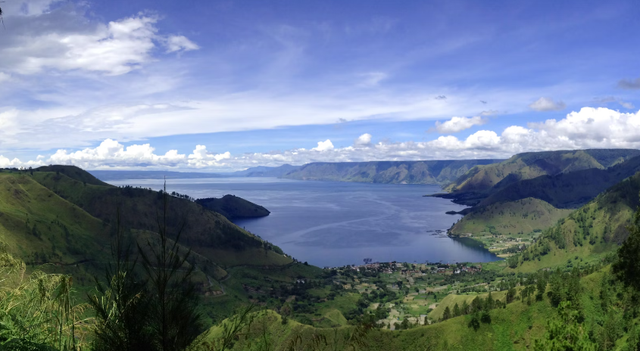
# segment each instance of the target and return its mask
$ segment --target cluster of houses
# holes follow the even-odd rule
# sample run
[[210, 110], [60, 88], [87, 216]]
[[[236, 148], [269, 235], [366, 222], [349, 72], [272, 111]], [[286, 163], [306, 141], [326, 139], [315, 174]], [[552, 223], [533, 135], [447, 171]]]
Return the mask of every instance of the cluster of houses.
[[411, 275], [440, 274], [446, 274], [477, 273], [482, 271], [482, 265], [479, 264], [471, 265], [465, 263], [461, 264], [457, 263], [453, 264], [443, 263], [409, 264], [397, 262], [376, 262], [362, 265], [355, 265], [345, 266], [344, 269], [350, 269], [359, 272], [369, 271], [390, 274], [398, 272], [402, 275]]

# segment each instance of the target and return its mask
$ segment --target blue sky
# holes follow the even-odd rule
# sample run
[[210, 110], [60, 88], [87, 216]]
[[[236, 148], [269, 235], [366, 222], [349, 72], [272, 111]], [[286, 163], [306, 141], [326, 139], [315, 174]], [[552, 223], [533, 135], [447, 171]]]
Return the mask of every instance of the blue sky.
[[92, 169], [162, 169], [224, 171], [259, 165], [300, 164], [315, 161], [349, 161], [423, 159], [501, 158], [525, 151], [583, 148], [640, 147], [640, 44], [640, 5], [635, 1], [269, 1], [102, 1], [8, 0], [2, 4], [6, 28], [0, 34], [0, 167], [64, 163]]

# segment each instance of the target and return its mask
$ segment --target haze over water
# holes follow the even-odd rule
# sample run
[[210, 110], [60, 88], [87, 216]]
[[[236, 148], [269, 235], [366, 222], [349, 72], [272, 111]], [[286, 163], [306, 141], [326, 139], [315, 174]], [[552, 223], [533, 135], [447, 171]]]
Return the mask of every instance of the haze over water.
[[[497, 260], [496, 256], [483, 249], [469, 246], [445, 236], [444, 231], [462, 216], [456, 215], [446, 215], [447, 211], [458, 211], [464, 208], [445, 199], [425, 197], [421, 195], [439, 192], [440, 188], [436, 186], [412, 185], [393, 185], [314, 181], [301, 181], [272, 178], [214, 178], [210, 179], [171, 179], [167, 181], [167, 190], [189, 195], [195, 198], [220, 197], [226, 194], [232, 194], [266, 207], [271, 213], [268, 217], [234, 221], [240, 226], [279, 246], [288, 254], [301, 261], [320, 266], [340, 266], [350, 264], [362, 264], [364, 257], [381, 262], [397, 261], [406, 262], [483, 262]], [[159, 179], [136, 179], [130, 180], [109, 181], [110, 184], [140, 186], [160, 190], [163, 182]]]

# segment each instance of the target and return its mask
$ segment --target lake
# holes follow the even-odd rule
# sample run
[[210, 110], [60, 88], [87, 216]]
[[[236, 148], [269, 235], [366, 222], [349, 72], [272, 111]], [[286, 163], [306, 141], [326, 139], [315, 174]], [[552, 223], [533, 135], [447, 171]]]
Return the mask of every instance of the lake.
[[[189, 195], [195, 198], [220, 197], [226, 194], [232, 194], [266, 207], [271, 213], [268, 217], [234, 221], [238, 225], [279, 246], [288, 254], [301, 261], [320, 266], [341, 266], [349, 264], [362, 264], [364, 257], [381, 262], [397, 261], [406, 262], [484, 262], [498, 260], [496, 256], [482, 248], [470, 246], [446, 236], [445, 231], [462, 216], [456, 215], [446, 215], [446, 211], [459, 211], [464, 208], [445, 199], [422, 196], [442, 191], [438, 186], [418, 185], [397, 185], [289, 180], [274, 178], [206, 178], [202, 179], [171, 179], [167, 181], [167, 190]], [[113, 185], [130, 185], [161, 190], [163, 181], [158, 178], [109, 181]]]

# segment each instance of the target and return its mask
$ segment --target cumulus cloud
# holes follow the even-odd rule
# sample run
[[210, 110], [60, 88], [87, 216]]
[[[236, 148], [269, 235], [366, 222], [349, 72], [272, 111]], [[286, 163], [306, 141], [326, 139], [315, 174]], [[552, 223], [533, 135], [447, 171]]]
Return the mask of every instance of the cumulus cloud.
[[618, 83], [618, 87], [623, 89], [634, 90], [640, 89], [640, 78], [636, 78], [636, 79], [629, 80], [625, 79], [619, 81]]
[[317, 147], [312, 149], [312, 150], [317, 151], [326, 151], [334, 149], [334, 144], [333, 146], [332, 142], [328, 139], [324, 141], [319, 141]]
[[539, 111], [555, 111], [562, 110], [566, 108], [566, 104], [561, 101], [557, 101], [557, 102], [550, 98], [546, 97], [541, 97], [541, 98], [530, 104], [529, 107], [534, 110]]
[[191, 41], [184, 36], [172, 35], [167, 38], [166, 42], [167, 52], [171, 53], [172, 52], [198, 50], [199, 46]]
[[88, 148], [70, 153], [66, 150], [60, 149], [49, 158], [49, 163], [58, 164], [73, 164], [84, 168], [107, 167], [135, 167], [158, 166], [165, 166], [174, 167], [185, 162], [185, 154], [180, 154], [175, 150], [171, 150], [162, 155], [155, 155], [155, 148], [149, 144], [131, 145], [126, 147], [117, 141], [110, 139], [106, 139], [98, 146], [94, 148]]
[[40, 160], [38, 159], [34, 161], [30, 161], [24, 162], [17, 158], [10, 159], [0, 154], [0, 168], [23, 168], [43, 166], [45, 164]]
[[456, 133], [470, 128], [476, 125], [481, 125], [486, 123], [486, 120], [479, 116], [475, 116], [473, 117], [454, 117], [448, 121], [442, 122], [438, 121], [435, 123], [436, 129], [439, 133], [443, 134], [447, 134]]
[[188, 156], [187, 161], [189, 166], [198, 168], [219, 166], [223, 166], [225, 162], [220, 162], [231, 158], [231, 154], [228, 152], [217, 154], [212, 153], [208, 152], [205, 145], [197, 145], [192, 154]]
[[372, 135], [368, 133], [365, 133], [358, 137], [354, 142], [354, 146], [357, 147], [370, 147], [371, 145]]

